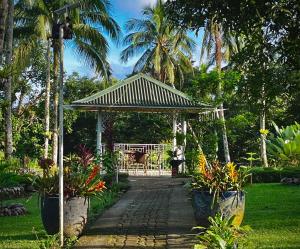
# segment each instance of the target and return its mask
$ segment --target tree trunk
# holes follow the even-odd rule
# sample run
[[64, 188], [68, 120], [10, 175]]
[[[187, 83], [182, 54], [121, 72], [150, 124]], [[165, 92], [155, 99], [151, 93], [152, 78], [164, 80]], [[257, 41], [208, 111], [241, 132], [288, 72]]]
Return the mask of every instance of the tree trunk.
[[265, 91], [265, 87], [263, 83], [262, 88], [262, 93], [261, 91], [262, 99], [262, 105], [260, 115], [260, 142], [261, 160], [264, 167], [268, 167], [267, 153], [266, 150], [266, 133], [264, 132], [266, 129], [266, 124], [265, 126], [266, 120], [266, 108]]
[[45, 131], [44, 150], [44, 158], [48, 158], [49, 136], [49, 128], [50, 110], [50, 51], [51, 41], [52, 40], [48, 39], [47, 50], [47, 59], [46, 57], [47, 63], [47, 73], [45, 89], [45, 121], [44, 119], [45, 125]]
[[59, 46], [55, 41], [54, 48], [54, 56], [53, 69], [54, 73], [53, 80], [53, 107], [53, 125], [52, 144], [52, 160], [53, 160], [55, 164], [57, 164], [58, 156], [58, 83], [59, 63]]
[[[5, 117], [5, 157], [7, 158], [11, 157], [13, 150], [13, 145], [12, 124], [12, 75], [10, 74], [6, 80], [5, 83], [5, 100], [6, 104]], [[14, 2], [15, 1], [11, 0], [9, 2], [8, 11], [7, 26], [6, 51], [7, 49], [6, 58], [6, 62], [7, 66], [12, 64], [12, 59], [13, 37], [13, 29], [14, 21], [13, 17], [14, 13]]]
[[0, 66], [2, 63], [2, 59], [4, 44], [5, 30], [6, 24], [7, 10], [8, 6], [7, 4], [7, 0], [1, 0], [0, 9]]
[[[216, 28], [215, 33], [215, 50], [216, 48], [215, 54], [216, 64], [217, 70], [220, 76], [221, 71], [222, 55], [222, 42], [221, 37], [220, 26], [219, 24], [215, 24]], [[225, 119], [224, 115], [223, 104], [222, 102], [219, 107], [220, 109], [219, 113], [221, 122], [222, 124], [222, 132], [223, 144], [225, 161], [230, 163], [230, 156], [228, 143], [226, 127]], [[220, 98], [222, 97], [222, 83], [221, 79], [219, 79], [219, 83], [217, 91], [217, 97]]]
[[203, 150], [200, 142], [190, 123], [191, 122], [187, 122], [188, 128], [190, 129], [191, 133], [197, 144], [199, 152], [202, 152], [203, 154]]
[[19, 117], [22, 113], [22, 107], [25, 96], [25, 93], [22, 89], [21, 91], [18, 104], [17, 106], [17, 110], [16, 112]]

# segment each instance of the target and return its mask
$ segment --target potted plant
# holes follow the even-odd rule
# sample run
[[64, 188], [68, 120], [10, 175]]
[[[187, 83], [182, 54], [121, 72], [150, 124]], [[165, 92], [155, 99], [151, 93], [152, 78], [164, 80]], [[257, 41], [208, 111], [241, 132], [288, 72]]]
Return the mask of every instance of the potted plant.
[[[94, 158], [90, 150], [83, 146], [79, 146], [79, 151], [77, 155], [74, 155], [64, 159], [64, 234], [68, 237], [77, 236], [81, 234], [87, 222], [87, 216], [89, 197], [93, 195], [99, 195], [105, 188], [105, 182], [101, 180], [100, 172], [100, 168], [97, 162]], [[43, 175], [36, 180], [36, 184], [37, 188], [40, 192], [41, 198], [41, 213], [43, 224], [47, 233], [52, 234], [59, 232], [59, 208], [58, 185], [58, 172], [57, 168], [50, 159], [40, 159], [40, 165], [43, 170]]]
[[209, 225], [208, 217], [214, 217], [219, 212], [225, 217], [230, 218], [234, 215], [233, 224], [240, 225], [243, 219], [245, 206], [245, 194], [243, 190], [244, 183], [246, 182], [248, 175], [246, 168], [242, 167], [238, 169], [234, 163], [230, 162], [223, 165], [218, 161], [214, 161], [210, 163], [206, 160], [205, 156], [202, 152], [199, 157], [199, 171], [193, 176], [191, 186], [192, 187], [193, 203], [195, 213], [195, 217], [198, 225], [205, 226]]

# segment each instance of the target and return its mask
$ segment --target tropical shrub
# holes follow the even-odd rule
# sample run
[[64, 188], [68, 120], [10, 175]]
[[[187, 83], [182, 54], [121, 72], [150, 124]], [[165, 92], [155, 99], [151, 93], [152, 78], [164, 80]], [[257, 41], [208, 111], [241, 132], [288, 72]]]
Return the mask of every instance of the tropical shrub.
[[0, 188], [11, 187], [30, 185], [32, 181], [32, 175], [27, 173], [17, 171], [17, 169], [14, 164], [10, 164], [15, 161], [14, 157], [10, 160], [4, 160], [0, 162]]
[[[90, 150], [84, 145], [80, 145], [78, 148], [79, 150], [76, 155], [71, 155], [67, 158], [64, 159], [64, 193], [65, 197], [70, 198], [76, 196], [85, 196], [85, 197], [99, 194], [106, 188], [105, 183], [102, 179], [100, 175], [100, 167]], [[51, 159], [40, 159], [40, 165], [43, 170], [43, 176], [38, 176], [36, 180], [36, 186], [42, 194], [50, 195], [54, 195], [58, 194], [58, 169]]]
[[198, 241], [194, 246], [194, 249], [232, 249], [237, 248], [237, 242], [239, 237], [245, 236], [247, 232], [251, 230], [249, 226], [244, 226], [242, 227], [233, 225], [234, 216], [228, 219], [223, 217], [219, 212], [214, 218], [210, 217], [208, 218], [211, 225], [206, 229], [203, 227], [195, 227], [192, 229], [200, 229], [201, 231], [196, 237]]
[[103, 154], [100, 159], [100, 161], [102, 165], [102, 171], [103, 169], [106, 173], [107, 174], [111, 176], [114, 176], [116, 171], [116, 165], [118, 161], [118, 152], [110, 152], [108, 151], [104, 153]]
[[296, 121], [295, 124], [280, 128], [273, 122], [274, 129], [275, 127], [276, 134], [271, 134], [267, 142], [268, 147], [267, 148], [269, 153], [274, 157], [278, 159], [283, 163], [287, 163], [291, 165], [299, 165], [300, 161], [300, 125]]
[[207, 161], [205, 156], [202, 152], [199, 155], [199, 162], [198, 167], [199, 173], [195, 174], [192, 181], [191, 185], [193, 189], [204, 191], [208, 191], [214, 195], [214, 199], [218, 197], [222, 192], [227, 191], [242, 191], [244, 185], [247, 181], [248, 176], [249, 176], [247, 168], [243, 167], [237, 168], [237, 166], [232, 162], [223, 165], [218, 161], [213, 161], [210, 163]]

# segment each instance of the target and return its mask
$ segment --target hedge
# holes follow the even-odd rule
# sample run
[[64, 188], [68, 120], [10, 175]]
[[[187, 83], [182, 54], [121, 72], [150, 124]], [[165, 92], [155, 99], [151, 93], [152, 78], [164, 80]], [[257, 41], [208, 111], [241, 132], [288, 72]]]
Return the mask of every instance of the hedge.
[[252, 174], [252, 182], [255, 183], [273, 183], [280, 182], [282, 178], [286, 177], [293, 178], [291, 177], [300, 178], [300, 167], [295, 167], [275, 168], [271, 168], [255, 167], [250, 169], [250, 173]]

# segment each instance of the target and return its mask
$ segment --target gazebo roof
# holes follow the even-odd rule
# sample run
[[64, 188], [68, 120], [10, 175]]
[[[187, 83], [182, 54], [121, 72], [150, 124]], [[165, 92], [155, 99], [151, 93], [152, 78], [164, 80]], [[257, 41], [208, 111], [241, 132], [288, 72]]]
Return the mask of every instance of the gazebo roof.
[[152, 112], [187, 112], [198, 113], [204, 110], [211, 109], [212, 107], [206, 104], [193, 101], [191, 98], [182, 92], [171, 87], [145, 74], [139, 73], [120, 82], [106, 89], [88, 97], [75, 101], [70, 105], [64, 106], [68, 109], [76, 109], [94, 111], [104, 111], [108, 112], [125, 111]]

